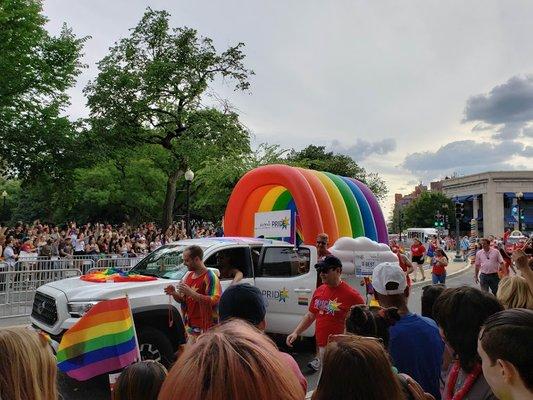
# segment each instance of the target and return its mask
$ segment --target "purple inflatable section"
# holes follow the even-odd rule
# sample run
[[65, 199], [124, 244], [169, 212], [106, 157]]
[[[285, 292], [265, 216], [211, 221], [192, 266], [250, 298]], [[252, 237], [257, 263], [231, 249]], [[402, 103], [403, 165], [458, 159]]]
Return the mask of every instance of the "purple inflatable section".
[[378, 242], [387, 244], [389, 243], [388, 236], [388, 231], [382, 211], [376, 198], [370, 189], [366, 185], [359, 181], [352, 178], [348, 178], [352, 181], [358, 186], [363, 193], [372, 211], [377, 232]]

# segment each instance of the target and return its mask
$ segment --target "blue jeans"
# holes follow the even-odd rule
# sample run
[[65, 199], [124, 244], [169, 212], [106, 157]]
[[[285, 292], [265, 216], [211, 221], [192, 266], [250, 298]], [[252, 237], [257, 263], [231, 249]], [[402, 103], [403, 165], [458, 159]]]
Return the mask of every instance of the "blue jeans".
[[489, 292], [489, 287], [492, 294], [496, 295], [497, 290], [499, 285], [500, 279], [497, 273], [487, 274], [481, 273], [479, 277], [480, 285], [482, 290], [488, 292]]
[[437, 275], [433, 273], [432, 274], [432, 283], [435, 284], [442, 283], [440, 284], [445, 284], [446, 276], [446, 271], [445, 273], [441, 275]]

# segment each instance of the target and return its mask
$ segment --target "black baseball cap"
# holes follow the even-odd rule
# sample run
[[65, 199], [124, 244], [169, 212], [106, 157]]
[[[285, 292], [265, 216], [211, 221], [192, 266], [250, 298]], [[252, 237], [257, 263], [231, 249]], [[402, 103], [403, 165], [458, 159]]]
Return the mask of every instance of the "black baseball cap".
[[246, 283], [229, 286], [223, 293], [220, 299], [219, 306], [219, 316], [221, 322], [231, 318], [240, 318], [254, 325], [258, 325], [264, 320], [266, 313], [266, 306], [262, 294], [258, 288]]
[[323, 260], [316, 264], [315, 263], [315, 268], [319, 274], [322, 271], [326, 272], [330, 269], [337, 268], [341, 268], [342, 270], [342, 263], [339, 258], [333, 255], [327, 255]]

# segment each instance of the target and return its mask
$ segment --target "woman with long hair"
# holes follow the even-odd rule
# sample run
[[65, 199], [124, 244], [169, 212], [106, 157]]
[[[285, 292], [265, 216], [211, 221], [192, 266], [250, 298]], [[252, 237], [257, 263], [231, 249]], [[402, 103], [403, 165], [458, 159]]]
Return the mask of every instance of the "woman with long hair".
[[505, 309], [520, 308], [533, 309], [533, 294], [526, 280], [520, 276], [507, 276], [502, 279], [499, 284], [496, 296]]
[[281, 358], [275, 344], [267, 337], [251, 325], [241, 320], [231, 320], [214, 328], [199, 336], [195, 344], [188, 346], [171, 370], [161, 389], [159, 400], [273, 400], [302, 400], [305, 395], [304, 391], [295, 374], [288, 368], [285, 360]]
[[404, 394], [399, 380], [393, 371], [389, 356], [378, 338], [364, 337], [353, 335], [336, 335], [329, 338], [331, 342], [327, 345], [323, 358], [323, 369], [318, 385], [312, 396], [312, 400], [384, 400], [405, 400]]
[[57, 400], [58, 396], [56, 377], [57, 373], [56, 360], [52, 353], [48, 337], [28, 329], [20, 327], [12, 327], [10, 328], [0, 328], [0, 398], [12, 400]]

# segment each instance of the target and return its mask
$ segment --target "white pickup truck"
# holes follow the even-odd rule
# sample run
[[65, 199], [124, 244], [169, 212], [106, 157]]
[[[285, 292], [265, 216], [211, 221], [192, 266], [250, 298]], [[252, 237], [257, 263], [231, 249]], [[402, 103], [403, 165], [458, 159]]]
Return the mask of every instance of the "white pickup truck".
[[[88, 282], [75, 277], [49, 283], [38, 288], [32, 308], [31, 323], [59, 341], [64, 332], [77, 322], [80, 317], [98, 301], [129, 295], [142, 357], [146, 359], [155, 359], [169, 365], [179, 345], [186, 341], [179, 305], [162, 291], [168, 284], [177, 284], [187, 271], [182, 261], [182, 254], [187, 245], [199, 245], [204, 251], [204, 262], [207, 267], [219, 269], [222, 290], [229, 286], [232, 278], [226, 276], [217, 256], [220, 252], [231, 259], [231, 264], [243, 271], [244, 277], [241, 282], [256, 286], [261, 290], [267, 305], [267, 332], [290, 334], [307, 310], [314, 290], [317, 286], [318, 277], [314, 266], [318, 260], [316, 247], [305, 245], [297, 248], [285, 242], [263, 239], [221, 237], [183, 240], [160, 247], [137, 264], [132, 271], [143, 275], [156, 276], [157, 280], [143, 282], [103, 283]], [[375, 264], [386, 261], [397, 262], [396, 257], [386, 245], [373, 242], [366, 238], [341, 238], [329, 250], [343, 261], [343, 279], [354, 288], [361, 290], [360, 278], [355, 272], [371, 268]], [[302, 334], [308, 336], [314, 336], [314, 325]]]

